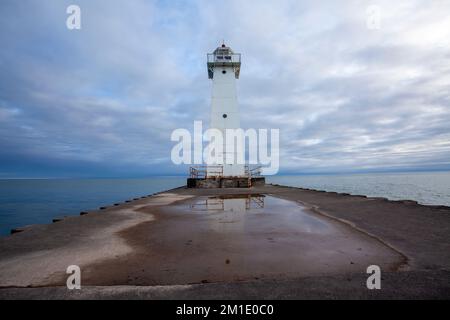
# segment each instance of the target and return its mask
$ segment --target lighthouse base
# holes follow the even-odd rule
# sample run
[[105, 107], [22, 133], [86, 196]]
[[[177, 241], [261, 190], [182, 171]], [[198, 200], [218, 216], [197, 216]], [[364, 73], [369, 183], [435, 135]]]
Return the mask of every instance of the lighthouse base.
[[246, 177], [213, 177], [209, 178], [187, 178], [187, 187], [190, 188], [249, 188], [253, 186], [260, 186], [265, 185], [265, 177], [254, 177], [250, 178]]

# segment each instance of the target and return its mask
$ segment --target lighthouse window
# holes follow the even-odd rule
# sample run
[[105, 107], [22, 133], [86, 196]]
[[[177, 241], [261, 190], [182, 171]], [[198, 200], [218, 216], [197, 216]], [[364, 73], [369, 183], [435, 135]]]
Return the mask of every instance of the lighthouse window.
[[226, 74], [226, 70], [223, 70], [222, 73], [225, 74]]
[[223, 118], [227, 118], [227, 114], [223, 114]]

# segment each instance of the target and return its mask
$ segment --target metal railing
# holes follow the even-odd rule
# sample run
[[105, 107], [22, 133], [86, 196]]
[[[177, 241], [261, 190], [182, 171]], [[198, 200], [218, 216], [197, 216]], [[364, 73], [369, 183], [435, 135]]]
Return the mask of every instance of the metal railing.
[[254, 166], [246, 165], [245, 167], [246, 175], [250, 177], [257, 177], [261, 176], [262, 171], [262, 167], [260, 166]]
[[[190, 178], [205, 179], [209, 176], [219, 177], [223, 177], [223, 166], [219, 165], [210, 166], [204, 165], [202, 166], [194, 166], [190, 167], [190, 173], [189, 171]], [[262, 166], [255, 166], [245, 165], [245, 177], [250, 179], [253, 177], [261, 177]]]
[[190, 167], [190, 177], [193, 178], [200, 179], [204, 179], [208, 178], [208, 174], [210, 176], [217, 176], [222, 177], [223, 175], [223, 166], [192, 166], [194, 167]]
[[226, 54], [218, 54], [210, 53], [208, 54], [207, 55], [207, 62], [210, 63], [216, 63], [220, 65], [227, 62], [230, 63], [241, 63], [241, 55], [240, 53]]

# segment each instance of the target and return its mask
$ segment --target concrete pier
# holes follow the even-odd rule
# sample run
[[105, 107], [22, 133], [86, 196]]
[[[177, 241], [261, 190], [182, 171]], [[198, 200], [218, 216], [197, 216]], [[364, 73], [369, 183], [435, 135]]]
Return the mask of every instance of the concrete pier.
[[[261, 298], [284, 299], [307, 298], [428, 298], [448, 299], [450, 295], [450, 208], [443, 206], [422, 206], [413, 201], [390, 201], [386, 199], [316, 191], [282, 186], [266, 185], [249, 188], [205, 189], [179, 188], [97, 210], [87, 211], [81, 216], [65, 217], [52, 224], [31, 226], [18, 233], [0, 239], [0, 298], [62, 298], [72, 299], [95, 298], [150, 298], [155, 299], [238, 298]], [[70, 291], [65, 287], [67, 276], [65, 272], [68, 265], [80, 265], [82, 276], [82, 290]], [[381, 266], [383, 280], [381, 290], [368, 290], [365, 283], [367, 278], [366, 267], [373, 264]]]

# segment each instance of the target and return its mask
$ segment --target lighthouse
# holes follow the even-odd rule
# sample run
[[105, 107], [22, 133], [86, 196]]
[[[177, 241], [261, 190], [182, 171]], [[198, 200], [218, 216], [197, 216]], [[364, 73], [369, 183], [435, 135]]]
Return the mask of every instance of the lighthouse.
[[[265, 185], [265, 179], [261, 174], [261, 166], [250, 167], [250, 163], [246, 163], [245, 152], [245, 143], [248, 130], [244, 132], [240, 127], [240, 118], [237, 97], [237, 81], [240, 75], [241, 61], [241, 54], [235, 52], [228, 46], [223, 44], [207, 55], [207, 67], [208, 77], [211, 81], [212, 85], [210, 122], [209, 129], [214, 132], [214, 136], [220, 136], [221, 140], [214, 139], [213, 148], [207, 152], [205, 164], [190, 167], [189, 177], [187, 181], [187, 187], [192, 188], [249, 188], [256, 185]], [[253, 146], [259, 142], [251, 139], [257, 136], [255, 129], [253, 133], [248, 135], [248, 144]], [[256, 148], [249, 149], [249, 160], [252, 153]]]
[[[244, 147], [234, 141], [226, 141], [226, 129], [236, 129], [240, 128], [240, 120], [237, 96], [236, 80], [239, 79], [241, 64], [241, 54], [234, 53], [232, 49], [224, 44], [223, 44], [211, 53], [207, 54], [207, 64], [208, 78], [212, 80], [211, 116], [210, 121], [210, 128], [221, 130], [223, 138], [223, 148], [219, 152], [219, 157], [224, 159], [223, 164], [214, 164], [207, 167], [207, 175], [210, 177], [218, 176], [225, 177], [242, 177], [246, 176], [244, 163], [238, 163], [236, 154], [244, 150], [237, 150]], [[235, 159], [231, 163], [225, 159]]]

